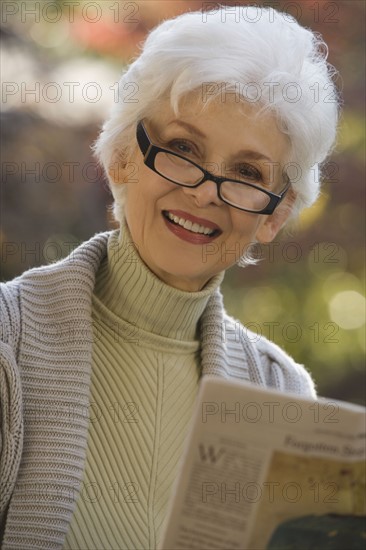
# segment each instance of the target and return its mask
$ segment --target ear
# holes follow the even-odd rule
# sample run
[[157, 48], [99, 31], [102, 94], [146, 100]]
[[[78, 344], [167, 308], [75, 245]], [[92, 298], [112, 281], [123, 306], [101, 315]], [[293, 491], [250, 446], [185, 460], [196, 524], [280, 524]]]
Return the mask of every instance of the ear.
[[108, 175], [110, 180], [115, 184], [120, 184], [126, 182], [126, 169], [127, 163], [125, 159], [119, 158], [118, 154], [114, 153], [111, 163], [108, 169]]
[[137, 145], [135, 145], [132, 149], [122, 152], [118, 150], [114, 150], [108, 172], [109, 180], [115, 184], [124, 184], [136, 181], [136, 170], [138, 170], [136, 155], [138, 154]]
[[296, 196], [292, 188], [290, 188], [281, 204], [277, 208], [272, 215], [265, 216], [256, 233], [257, 241], [264, 244], [267, 243], [272, 242], [278, 233], [285, 224], [291, 214], [293, 206]]

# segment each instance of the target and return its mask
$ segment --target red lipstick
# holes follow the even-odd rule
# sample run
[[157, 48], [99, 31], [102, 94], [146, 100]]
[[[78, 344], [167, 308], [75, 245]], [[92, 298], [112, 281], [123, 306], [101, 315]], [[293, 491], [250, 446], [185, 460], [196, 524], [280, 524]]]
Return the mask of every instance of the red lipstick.
[[[180, 210], [162, 211], [164, 221], [168, 229], [175, 235], [181, 239], [192, 244], [206, 244], [211, 242], [223, 232], [218, 225], [207, 219], [197, 217]], [[175, 223], [166, 216], [168, 212], [173, 215], [203, 226], [208, 228], [214, 230], [214, 233], [210, 235], [205, 235], [201, 233], [195, 233]]]

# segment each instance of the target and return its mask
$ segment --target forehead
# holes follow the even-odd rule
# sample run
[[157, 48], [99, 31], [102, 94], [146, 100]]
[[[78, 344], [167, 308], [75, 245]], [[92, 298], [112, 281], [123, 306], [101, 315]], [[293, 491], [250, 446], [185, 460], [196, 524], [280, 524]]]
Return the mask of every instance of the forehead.
[[232, 113], [237, 117], [250, 118], [255, 118], [264, 123], [272, 121], [276, 127], [277, 123], [275, 112], [269, 109], [264, 110], [262, 104], [258, 102], [249, 102], [243, 99], [237, 93], [232, 94], [228, 93], [224, 96], [219, 94], [208, 97], [199, 89], [190, 92], [182, 96], [179, 100], [177, 110], [174, 109], [169, 95], [164, 96], [155, 103], [151, 110], [152, 118], [159, 117], [167, 118], [172, 115], [186, 117], [207, 116], [212, 117], [219, 115], [221, 112]]
[[280, 130], [275, 113], [269, 110], [264, 111], [258, 103], [249, 103], [245, 101], [238, 101], [237, 97], [228, 95], [223, 102], [220, 96], [205, 102], [200, 92], [192, 92], [181, 99], [177, 113], [173, 111], [168, 97], [158, 104], [151, 117], [155, 127], [161, 132], [170, 132], [174, 130], [190, 133], [184, 123], [197, 129], [203, 136], [202, 143], [214, 152], [226, 157], [243, 148], [258, 152], [279, 163], [283, 166], [289, 155], [290, 143], [288, 136]]

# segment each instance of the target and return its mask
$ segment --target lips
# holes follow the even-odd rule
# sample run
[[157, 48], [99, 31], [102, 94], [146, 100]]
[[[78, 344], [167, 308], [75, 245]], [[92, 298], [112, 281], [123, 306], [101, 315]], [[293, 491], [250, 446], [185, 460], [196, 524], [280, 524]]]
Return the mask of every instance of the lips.
[[197, 223], [197, 224], [208, 228], [212, 230], [217, 231], [221, 233], [222, 231], [218, 225], [211, 221], [203, 218], [197, 217], [193, 215], [183, 211], [179, 210], [168, 210], [170, 211], [164, 210], [163, 214], [168, 212], [178, 217], [192, 222], [192, 224]]
[[223, 232], [220, 227], [212, 221], [198, 217], [181, 210], [163, 210], [162, 213], [166, 227], [176, 236], [181, 239], [192, 244], [206, 244], [211, 242]]

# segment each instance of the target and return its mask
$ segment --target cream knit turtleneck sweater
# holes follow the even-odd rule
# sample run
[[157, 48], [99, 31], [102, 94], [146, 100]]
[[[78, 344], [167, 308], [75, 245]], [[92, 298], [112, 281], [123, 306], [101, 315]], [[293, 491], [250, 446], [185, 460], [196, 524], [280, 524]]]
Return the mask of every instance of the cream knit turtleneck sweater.
[[64, 547], [66, 549], [153, 549], [157, 547], [172, 485], [177, 473], [177, 469], [194, 404], [200, 372], [200, 345], [196, 326], [210, 297], [219, 286], [224, 274], [216, 275], [201, 292], [184, 292], [168, 286], [156, 277], [141, 260], [133, 244], [127, 225], [123, 226], [121, 233], [115, 232], [109, 236], [108, 253], [97, 274], [92, 310], [94, 335], [90, 419], [86, 464], [82, 487]]

